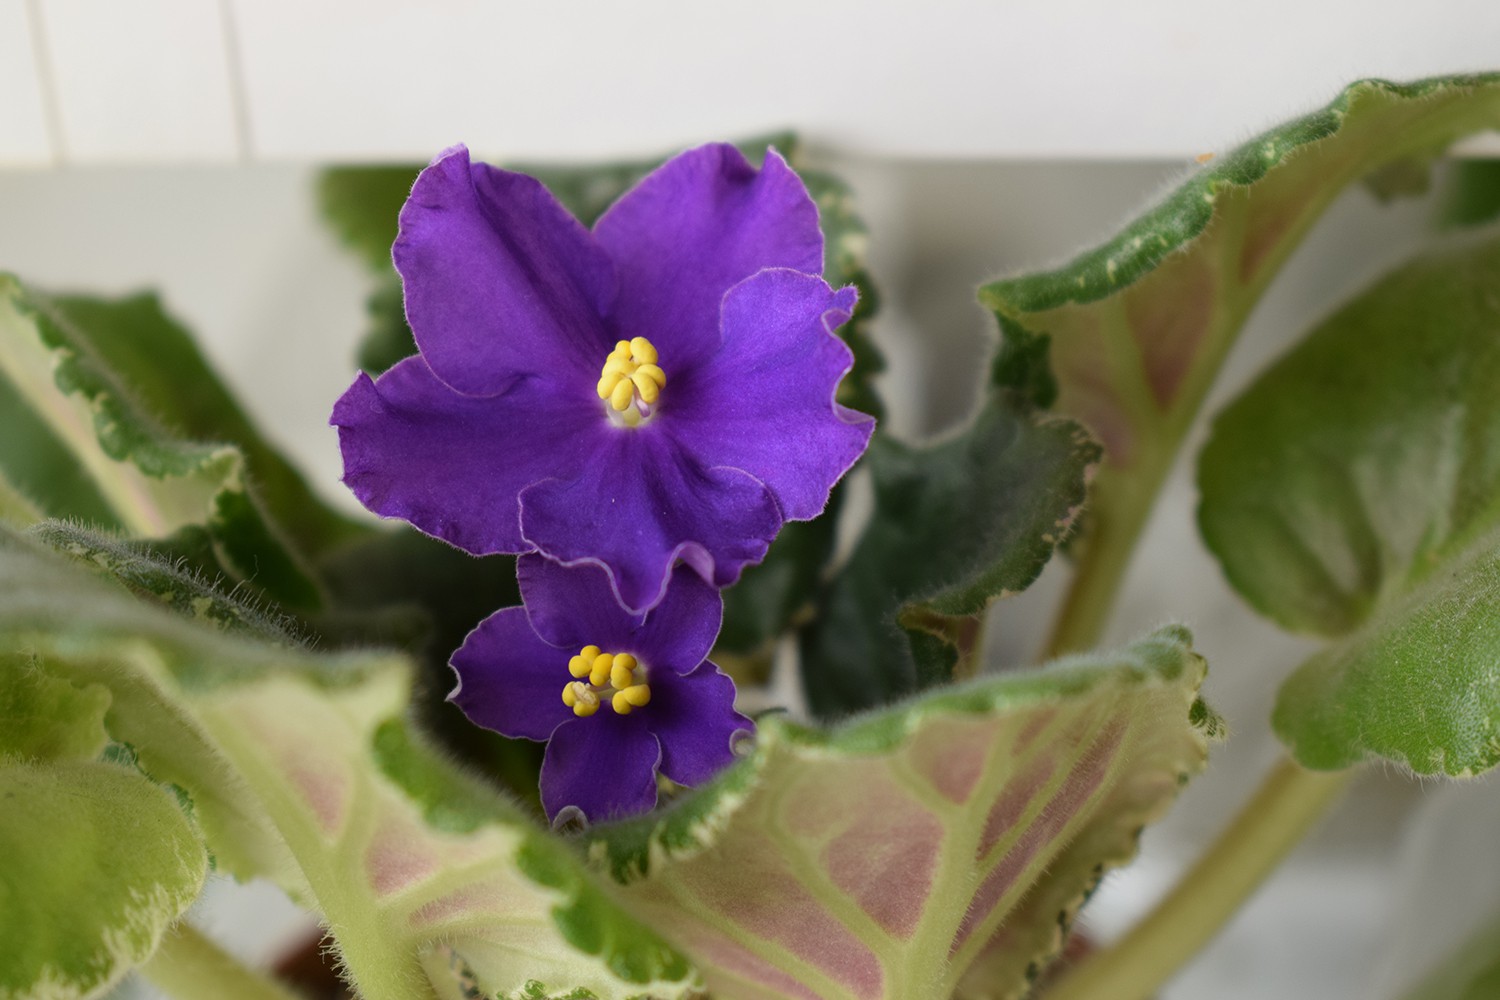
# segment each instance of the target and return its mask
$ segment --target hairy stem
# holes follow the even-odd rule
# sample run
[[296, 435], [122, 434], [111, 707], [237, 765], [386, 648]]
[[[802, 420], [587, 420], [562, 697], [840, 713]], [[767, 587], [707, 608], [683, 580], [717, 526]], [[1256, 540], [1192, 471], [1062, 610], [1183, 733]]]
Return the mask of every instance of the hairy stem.
[[209, 996], [221, 1000], [300, 1000], [297, 994], [260, 971], [245, 966], [185, 921], [180, 921], [165, 934], [158, 950], [138, 971], [163, 992], [183, 1000], [199, 1000]]
[[1114, 946], [1090, 956], [1046, 993], [1047, 1000], [1146, 1000], [1205, 945], [1320, 818], [1346, 785], [1354, 771], [1311, 772], [1285, 757], [1267, 777], [1258, 791], [1208, 850], [1151, 913]]

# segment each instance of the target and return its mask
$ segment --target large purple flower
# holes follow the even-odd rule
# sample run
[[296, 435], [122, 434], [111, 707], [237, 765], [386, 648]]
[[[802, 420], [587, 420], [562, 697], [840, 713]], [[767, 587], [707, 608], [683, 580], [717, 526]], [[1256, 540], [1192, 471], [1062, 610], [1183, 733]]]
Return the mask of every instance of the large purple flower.
[[400, 518], [474, 554], [538, 551], [563, 564], [596, 563], [607, 568], [616, 598], [629, 610], [644, 611], [660, 600], [679, 557], [717, 587], [734, 583], [745, 564], [759, 561], [784, 521], [817, 517], [833, 485], [865, 449], [872, 419], [833, 402], [835, 387], [853, 360], [833, 331], [855, 306], [854, 288], [832, 289], [820, 278], [823, 250], [816, 209], [801, 181], [773, 150], [758, 171], [733, 147], [718, 144], [683, 153], [652, 173], [613, 205], [590, 232], [568, 214], [536, 179], [470, 161], [462, 146], [445, 151], [418, 178], [401, 215], [393, 256], [404, 283], [407, 316], [421, 350], [374, 380], [361, 375], [334, 407], [348, 485], [371, 511]]
[[700, 784], [733, 760], [732, 745], [738, 734], [752, 732], [754, 723], [734, 710], [734, 683], [706, 658], [719, 630], [723, 605], [719, 593], [687, 568], [679, 567], [665, 596], [649, 614], [631, 615], [613, 598], [606, 574], [595, 566], [566, 568], [531, 553], [517, 562], [524, 607], [504, 608], [478, 624], [451, 659], [460, 681], [450, 697], [475, 723], [509, 736], [548, 742], [541, 773], [542, 802], [550, 819], [570, 805], [595, 822], [649, 810], [657, 800], [657, 771], [682, 785]]

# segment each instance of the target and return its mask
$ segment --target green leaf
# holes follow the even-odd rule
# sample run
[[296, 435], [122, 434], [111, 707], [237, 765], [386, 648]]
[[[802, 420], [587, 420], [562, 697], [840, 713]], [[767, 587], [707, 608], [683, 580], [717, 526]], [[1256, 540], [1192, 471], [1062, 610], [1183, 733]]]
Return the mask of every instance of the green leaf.
[[[1091, 489], [1089, 520], [1077, 550], [1092, 585], [1112, 594], [1157, 491], [1228, 350], [1271, 279], [1334, 197], [1353, 180], [1389, 165], [1433, 156], [1464, 134], [1500, 126], [1500, 75], [1440, 77], [1404, 85], [1369, 79], [1349, 86], [1328, 106], [1262, 134], [1194, 172], [1180, 187], [1113, 238], [1059, 268], [994, 282], [981, 288], [980, 300], [996, 313], [1004, 339], [1033, 343], [1048, 338], [1059, 410], [1083, 421], [1105, 446], [1105, 460]], [[1108, 601], [1090, 594], [1075, 611], [1070, 645], [1086, 641], [1101, 630]], [[996, 379], [1016, 375], [996, 367]]]
[[206, 875], [207, 859], [200, 837], [174, 797], [140, 774], [113, 763], [79, 759], [30, 762], [0, 754], [0, 858], [0, 914], [4, 914], [4, 947], [0, 949], [0, 997], [58, 1000], [99, 995], [153, 952], [162, 934], [198, 895]]
[[196, 345], [191, 333], [166, 311], [154, 293], [141, 293], [117, 300], [62, 295], [47, 302], [72, 335], [82, 338], [119, 385], [126, 386], [160, 424], [185, 440], [232, 443], [243, 453], [247, 478], [254, 483], [256, 496], [279, 528], [284, 530], [300, 551], [314, 556], [328, 547], [362, 535], [368, 530], [320, 501], [290, 462], [265, 440]]
[[823, 597], [820, 616], [803, 630], [801, 643], [804, 680], [813, 709], [823, 716], [883, 704], [951, 678], [965, 629], [973, 629], [991, 600], [1028, 587], [1067, 534], [1085, 496], [1087, 476], [1100, 451], [1076, 423], [1019, 412], [996, 397], [963, 434], [924, 448], [914, 448], [877, 434], [865, 459], [874, 481], [875, 510], [864, 534]]
[[1116, 653], [1063, 661], [1035, 674], [1004, 676], [942, 690], [827, 731], [807, 728], [774, 717], [761, 722], [754, 753], [714, 782], [686, 795], [662, 814], [593, 831], [589, 854], [621, 881], [620, 900], [696, 962], [713, 997], [726, 999], [778, 997], [947, 999], [982, 955], [993, 996], [1018, 995], [1026, 990], [1028, 970], [1056, 952], [1064, 929], [1103, 871], [1132, 857], [1139, 829], [1164, 811], [1183, 782], [1202, 767], [1211, 716], [1196, 698], [1205, 667], [1184, 629], [1167, 628]]
[[1422, 773], [1475, 774], [1500, 762], [1500, 490], [1500, 300], [1500, 243], [1493, 242], [1414, 262], [1388, 276], [1316, 328], [1305, 341], [1265, 373], [1219, 417], [1200, 461], [1200, 526], [1234, 586], [1253, 606], [1287, 627], [1339, 639], [1293, 674], [1279, 695], [1274, 726], [1301, 763], [1314, 768], [1344, 768], [1368, 756], [1384, 756]]
[[[9, 504], [23, 523], [32, 523], [42, 517], [34, 498], [44, 498], [49, 515], [117, 528], [121, 526], [119, 520], [80, 462], [0, 370], [0, 425], [6, 429], [0, 437], [0, 471], [13, 486], [7, 491], [13, 498]], [[23, 495], [26, 499], [23, 505], [16, 505]]]
[[1500, 994], [1500, 918], [1497, 918], [1460, 945], [1449, 958], [1425, 979], [1403, 995], [1403, 1000], [1488, 1000]]
[[110, 740], [104, 726], [104, 716], [110, 704], [109, 690], [97, 685], [79, 688], [65, 680], [49, 675], [38, 660], [24, 653], [0, 651], [0, 759], [43, 760], [94, 759]]
[[1464, 159], [1453, 164], [1451, 178], [1443, 197], [1438, 221], [1442, 227], [1455, 229], [1480, 226], [1500, 218], [1500, 160]]
[[[185, 789], [215, 859], [238, 876], [268, 875], [299, 900], [324, 913], [346, 969], [369, 1000], [448, 996], [453, 982], [428, 979], [434, 956], [449, 948], [483, 976], [487, 992], [510, 992], [537, 978], [567, 989], [586, 988], [603, 1000], [648, 993], [665, 998], [681, 995], [695, 981], [687, 962], [643, 928], [630, 925], [576, 858], [553, 843], [521, 811], [429, 749], [397, 723], [411, 697], [411, 665], [399, 657], [368, 653], [327, 656], [230, 634], [144, 602], [21, 536], [0, 528], [0, 648], [29, 651], [74, 686], [101, 685], [112, 695], [106, 723], [112, 738], [130, 744], [150, 777]], [[593, 937], [579, 936], [580, 913]]]
[[50, 521], [33, 526], [32, 535], [124, 586], [140, 597], [159, 602], [190, 618], [196, 618], [227, 631], [239, 631], [290, 644], [300, 643], [295, 622], [266, 604], [223, 592], [194, 567], [206, 560], [204, 556], [190, 562], [177, 552], [212, 550], [212, 538], [206, 530], [190, 526], [156, 545], [121, 541], [70, 523]]
[[[30, 448], [33, 454], [69, 455], [108, 510], [104, 526], [121, 528], [134, 535], [165, 536], [191, 524], [206, 524], [221, 562], [243, 580], [294, 608], [314, 609], [322, 602], [318, 585], [281, 526], [248, 491], [247, 476], [264, 482], [307, 538], [335, 540], [362, 530], [319, 507], [295, 472], [259, 439], [206, 367], [186, 333], [164, 316], [153, 298], [139, 297], [115, 303], [78, 299], [50, 300], [24, 289], [12, 278], [0, 275], [0, 372], [51, 436], [47, 440], [10, 442], [3, 451]], [[74, 489], [52, 497], [38, 491], [46, 482], [27, 480], [34, 499], [49, 516], [87, 516], [73, 504]], [[218, 443], [198, 443], [213, 432], [223, 432]]]

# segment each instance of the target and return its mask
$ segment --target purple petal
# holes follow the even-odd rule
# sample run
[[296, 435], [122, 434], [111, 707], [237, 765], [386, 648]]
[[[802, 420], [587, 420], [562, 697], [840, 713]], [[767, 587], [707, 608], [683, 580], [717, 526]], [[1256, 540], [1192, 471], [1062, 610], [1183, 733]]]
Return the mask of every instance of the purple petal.
[[647, 336], [658, 349], [668, 378], [696, 363], [718, 345], [720, 301], [728, 288], [765, 267], [782, 267], [821, 273], [823, 246], [816, 206], [799, 179], [774, 150], [768, 151], [763, 169], [756, 171], [733, 145], [710, 145], [679, 154], [641, 181], [596, 222], [594, 234], [616, 266], [620, 290], [614, 316], [619, 337]]
[[637, 631], [634, 641], [640, 652], [637, 657], [655, 669], [668, 669], [679, 674], [686, 674], [704, 663], [719, 633], [723, 614], [723, 601], [719, 590], [688, 566], [680, 565], [673, 571], [667, 592], [646, 618], [644, 625]]
[[629, 652], [649, 666], [686, 674], [704, 662], [718, 634], [722, 618], [722, 599], [718, 590], [685, 565], [675, 568], [666, 595], [648, 614], [632, 615], [622, 608], [612, 590], [606, 570], [592, 563], [568, 567], [536, 554], [526, 554], [518, 560], [517, 573], [523, 600], [533, 630], [547, 642], [570, 649], [593, 643], [607, 652]]
[[600, 566], [589, 564], [567, 567], [536, 554], [526, 554], [517, 561], [517, 577], [524, 605], [533, 630], [547, 641], [576, 653], [575, 647], [593, 644], [608, 652], [628, 652], [635, 632], [644, 620], [644, 615], [629, 613], [620, 605], [613, 592], [607, 572]]
[[422, 530], [475, 554], [526, 551], [532, 547], [521, 536], [517, 495], [527, 485], [556, 475], [567, 474], [588, 456], [590, 438], [611, 432], [588, 385], [579, 386], [541, 379], [522, 379], [500, 396], [482, 398], [460, 395], [435, 377], [420, 356], [401, 361], [375, 381], [362, 373], [336, 404], [330, 421], [339, 428], [345, 482], [368, 509], [383, 516], [404, 518]]
[[737, 733], [754, 733], [754, 722], [734, 710], [735, 687], [731, 679], [720, 672], [715, 664], [707, 661], [689, 674], [651, 681], [651, 703], [634, 713], [645, 717], [660, 743], [662, 752], [660, 772], [682, 785], [699, 785], [735, 760], [732, 746]]
[[567, 805], [579, 808], [592, 824], [649, 811], [655, 804], [657, 795], [655, 773], [662, 757], [657, 739], [648, 731], [641, 711], [622, 717], [603, 707], [596, 715], [567, 722], [555, 730], [545, 752], [540, 778], [542, 803], [550, 820]]
[[591, 562], [607, 567], [618, 601], [631, 612], [647, 611], [658, 603], [665, 592], [673, 562], [679, 557], [715, 586], [724, 587], [735, 581], [744, 565], [760, 560], [783, 521], [772, 494], [754, 477], [736, 469], [707, 468], [683, 453], [663, 428], [654, 424], [632, 430], [618, 430], [613, 440], [570, 479], [546, 480], [521, 492], [521, 526], [524, 539], [549, 558], [568, 564]]
[[600, 318], [610, 309], [615, 285], [611, 263], [584, 227], [534, 178], [471, 162], [464, 146], [444, 150], [419, 176], [399, 218], [400, 229], [392, 257], [403, 280], [406, 314], [422, 355], [439, 378], [462, 393], [485, 396], [502, 390], [518, 374], [577, 369], [591, 385], [612, 343]]
[[831, 487], [863, 453], [875, 425], [872, 418], [834, 403], [836, 385], [853, 364], [851, 351], [832, 331], [849, 317], [857, 296], [852, 286], [834, 291], [818, 276], [780, 269], [764, 271], [735, 286], [725, 297], [723, 315], [724, 342], [719, 354], [671, 386], [670, 412], [663, 406], [662, 417], [672, 417], [674, 435], [703, 462], [734, 467], [748, 472], [771, 488], [787, 520], [806, 520], [817, 516], [826, 504]]
[[473, 723], [508, 736], [540, 741], [547, 740], [559, 725], [576, 717], [560, 698], [565, 685], [573, 679], [567, 669], [570, 652], [546, 644], [533, 631], [522, 608], [513, 607], [492, 614], [471, 631], [450, 661], [459, 682], [447, 699], [458, 705]]

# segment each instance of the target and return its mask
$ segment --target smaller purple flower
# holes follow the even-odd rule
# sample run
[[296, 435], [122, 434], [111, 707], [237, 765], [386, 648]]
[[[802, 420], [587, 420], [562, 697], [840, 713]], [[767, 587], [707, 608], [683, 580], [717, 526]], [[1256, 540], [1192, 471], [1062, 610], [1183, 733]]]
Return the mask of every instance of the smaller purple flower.
[[647, 811], [657, 803], [657, 772], [682, 785], [699, 785], [733, 761], [735, 739], [753, 732], [754, 723], [734, 710], [735, 684], [707, 658], [722, 621], [720, 593], [685, 565], [675, 569], [663, 600], [647, 614], [630, 614], [615, 600], [606, 571], [593, 565], [568, 568], [531, 553], [518, 559], [518, 577], [524, 606], [501, 609], [477, 625], [451, 659], [460, 683], [449, 696], [474, 723], [512, 737], [548, 742], [541, 773], [541, 798], [549, 820], [573, 806], [593, 823]]

